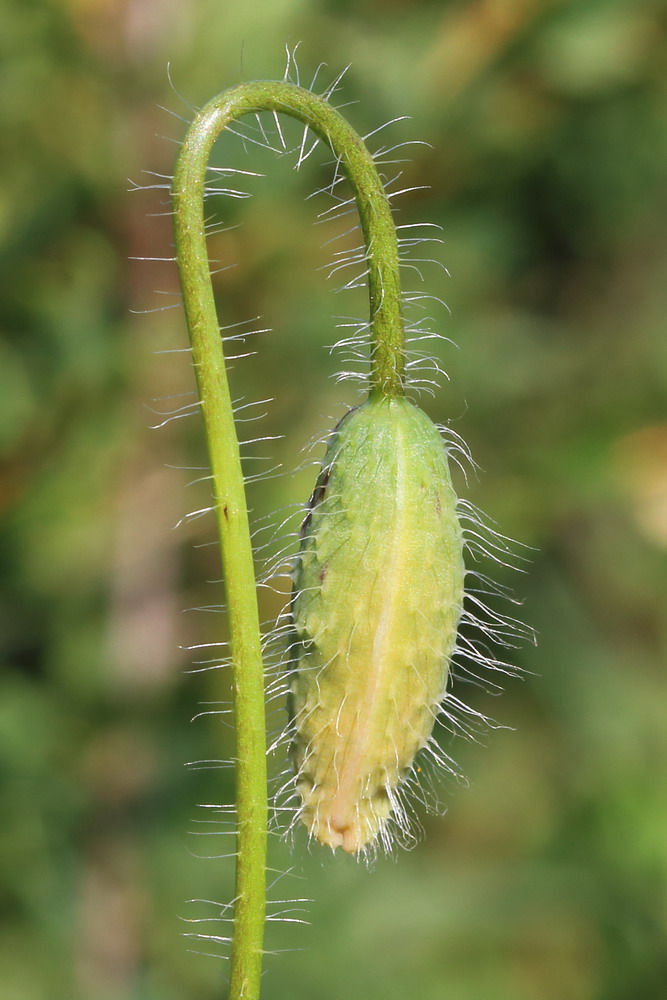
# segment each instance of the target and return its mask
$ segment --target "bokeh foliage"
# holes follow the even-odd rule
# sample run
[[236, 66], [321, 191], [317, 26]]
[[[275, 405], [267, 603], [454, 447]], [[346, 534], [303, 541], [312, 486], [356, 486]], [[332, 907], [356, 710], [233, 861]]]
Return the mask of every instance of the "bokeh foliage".
[[[484, 471], [467, 494], [509, 533], [536, 547], [526, 574], [511, 581], [540, 644], [517, 654], [528, 674], [497, 701], [473, 690], [474, 705], [515, 729], [455, 749], [473, 788], [447, 791], [448, 816], [428, 820], [418, 849], [367, 871], [346, 860], [276, 846], [276, 869], [295, 868], [273, 890], [277, 898], [309, 896], [312, 926], [271, 925], [268, 948], [304, 949], [269, 958], [265, 996], [485, 1000], [656, 1000], [667, 983], [667, 655], [667, 338], [665, 9], [657, 0], [516, 0], [443, 3], [301, 0], [248, 4], [29, 0], [3, 11], [0, 229], [2, 344], [0, 419], [2, 530], [2, 691], [0, 699], [0, 879], [2, 885], [0, 991], [11, 1000], [159, 1000], [220, 996], [221, 962], [190, 954], [180, 935], [188, 897], [230, 898], [231, 864], [194, 859], [206, 838], [187, 837], [195, 802], [230, 800], [230, 773], [186, 769], [183, 762], [233, 753], [224, 719], [189, 721], [199, 702], [226, 697], [221, 675], [186, 676], [193, 657], [180, 647], [225, 636], [221, 615], [182, 612], [220, 600], [211, 524], [204, 519], [171, 526], [206, 495], [175, 468], [202, 464], [201, 430], [193, 419], [150, 432], [156, 399], [192, 389], [187, 355], [165, 352], [185, 346], [181, 311], [139, 312], [176, 301], [173, 265], [132, 259], [171, 254], [170, 222], [159, 190], [128, 194], [126, 178], [151, 183], [147, 170], [168, 174], [185, 124], [157, 106], [182, 114], [238, 79], [283, 75], [283, 44], [303, 40], [298, 60], [307, 79], [324, 59], [326, 80], [351, 62], [342, 99], [362, 133], [403, 113], [413, 117], [383, 132], [395, 142], [422, 139], [403, 166], [405, 186], [429, 185], [400, 199], [400, 221], [440, 223], [446, 244], [436, 252], [453, 277], [426, 265], [424, 291], [445, 297], [452, 315], [434, 306], [437, 328], [461, 347], [441, 351], [452, 379], [425, 408], [464, 434]], [[335, 316], [364, 308], [336, 296], [317, 267], [329, 259], [308, 193], [328, 177], [322, 156], [299, 172], [258, 150], [241, 165], [270, 174], [250, 201], [221, 206], [228, 222], [244, 224], [216, 241], [215, 254], [236, 267], [218, 278], [222, 324], [261, 315], [276, 333], [260, 337], [258, 357], [234, 367], [239, 396], [276, 397], [264, 432], [287, 435], [272, 451], [285, 464], [354, 397], [331, 380]], [[255, 488], [250, 502], [258, 514], [307, 496], [312, 472]], [[167, 82], [167, 61], [184, 102]]]

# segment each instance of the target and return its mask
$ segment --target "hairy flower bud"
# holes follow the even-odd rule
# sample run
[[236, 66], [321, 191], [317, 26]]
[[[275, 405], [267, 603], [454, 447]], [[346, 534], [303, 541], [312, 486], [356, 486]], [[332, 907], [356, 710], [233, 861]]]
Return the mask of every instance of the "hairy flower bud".
[[437, 708], [444, 695], [463, 602], [463, 544], [444, 443], [431, 420], [407, 399], [375, 396], [344, 416], [332, 436], [304, 525], [292, 600], [295, 647], [289, 698], [293, 732], [292, 750], [303, 821], [317, 841], [355, 854], [373, 842], [393, 814], [401, 824], [399, 787], [411, 771], [416, 754], [429, 741]]

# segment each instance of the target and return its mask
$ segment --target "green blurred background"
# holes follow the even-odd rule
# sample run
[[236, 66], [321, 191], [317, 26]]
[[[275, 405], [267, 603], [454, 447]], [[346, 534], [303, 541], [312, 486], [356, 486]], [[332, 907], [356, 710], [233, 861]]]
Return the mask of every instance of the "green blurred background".
[[[298, 0], [252, 3], [139, 0], [27, 0], [4, 8], [1, 35], [2, 183], [0, 194], [2, 352], [0, 402], [2, 537], [2, 691], [0, 695], [0, 994], [8, 1000], [206, 1000], [223, 995], [224, 962], [190, 953], [181, 918], [202, 913], [184, 900], [230, 898], [230, 861], [200, 861], [195, 854], [224, 854], [229, 837], [196, 838], [197, 803], [231, 799], [229, 772], [192, 770], [185, 762], [232, 754], [230, 727], [216, 717], [189, 722], [200, 702], [225, 697], [221, 673], [188, 676], [193, 656], [180, 647], [224, 638], [222, 615], [184, 612], [221, 599], [212, 525], [206, 518], [172, 528], [185, 512], [206, 503], [206, 490], [177, 468], [202, 464], [201, 430], [196, 418], [149, 430], [170, 403], [154, 401], [192, 390], [192, 370], [182, 349], [186, 338], [180, 308], [141, 313], [176, 301], [173, 264], [132, 259], [172, 254], [163, 190], [127, 191], [170, 171], [185, 124], [157, 105], [183, 115], [238, 79], [283, 76], [284, 46], [301, 40], [299, 63], [306, 82], [322, 60], [324, 84], [351, 62], [342, 94], [351, 122], [364, 133], [399, 115], [411, 115], [377, 136], [377, 145], [419, 139], [432, 145], [408, 147], [401, 186], [429, 185], [400, 198], [400, 222], [438, 222], [446, 244], [434, 250], [453, 275], [426, 264], [422, 289], [447, 301], [452, 313], [433, 305], [435, 328], [458, 344], [439, 353], [453, 380], [422, 405], [464, 435], [483, 470], [466, 495], [535, 551], [527, 574], [510, 580], [540, 643], [517, 653], [528, 674], [497, 700], [473, 690], [472, 702], [510, 728], [453, 748], [473, 787], [445, 790], [449, 813], [429, 819], [419, 848], [366, 868], [318, 850], [274, 844], [275, 898], [308, 897], [310, 926], [270, 924], [265, 995], [268, 999], [647, 1000], [667, 996], [667, 701], [665, 692], [667, 560], [667, 355], [666, 13], [659, 0], [442, 2]], [[290, 468], [305, 443], [339, 416], [355, 392], [334, 382], [335, 316], [364, 313], [363, 293], [337, 296], [321, 269], [343, 224], [313, 225], [320, 205], [304, 198], [330, 176], [322, 153], [294, 173], [294, 160], [255, 150], [237, 164], [270, 175], [252, 183], [253, 199], [219, 205], [220, 219], [242, 226], [215, 239], [215, 256], [237, 266], [217, 276], [221, 324], [260, 316], [276, 332], [258, 337], [259, 357], [233, 366], [234, 395], [276, 399], [259, 433], [287, 435], [268, 450]], [[257, 515], [308, 495], [313, 473], [254, 487], [250, 502]], [[279, 606], [269, 595], [262, 611], [269, 618]]]

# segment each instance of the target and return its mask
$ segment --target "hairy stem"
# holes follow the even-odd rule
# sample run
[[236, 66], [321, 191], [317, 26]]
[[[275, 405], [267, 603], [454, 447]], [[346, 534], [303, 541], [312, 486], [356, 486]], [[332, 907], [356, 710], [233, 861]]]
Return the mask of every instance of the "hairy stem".
[[213, 143], [226, 126], [244, 114], [266, 111], [284, 113], [304, 123], [332, 149], [352, 187], [366, 244], [371, 327], [371, 370], [369, 392], [374, 395], [395, 396], [403, 394], [404, 348], [397, 239], [387, 197], [371, 156], [360, 137], [323, 98], [286, 82], [258, 81], [227, 90], [208, 103], [192, 122], [178, 160], [173, 188], [177, 258], [210, 459], [230, 627], [236, 738], [237, 859], [234, 928], [231, 962], [230, 1000], [255, 1000], [259, 996], [266, 901], [267, 779], [263, 667], [254, 567], [242, 470], [223, 351], [209, 271], [203, 209], [206, 170]]

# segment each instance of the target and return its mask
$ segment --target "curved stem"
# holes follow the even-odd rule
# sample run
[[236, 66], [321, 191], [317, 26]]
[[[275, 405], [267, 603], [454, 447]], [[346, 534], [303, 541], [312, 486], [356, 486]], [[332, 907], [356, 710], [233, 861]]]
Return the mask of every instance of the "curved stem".
[[397, 239], [387, 197], [371, 156], [360, 137], [325, 100], [304, 89], [284, 82], [259, 81], [234, 87], [210, 101], [192, 122], [178, 160], [173, 187], [177, 259], [209, 452], [230, 626], [237, 761], [237, 857], [234, 929], [229, 1000], [255, 1000], [259, 995], [265, 913], [267, 814], [264, 689], [260, 631], [253, 560], [242, 469], [209, 268], [203, 210], [206, 170], [213, 143], [226, 126], [243, 114], [270, 111], [284, 113], [304, 123], [332, 149], [352, 187], [366, 246], [371, 325], [371, 393], [394, 397], [403, 393], [404, 348]]

